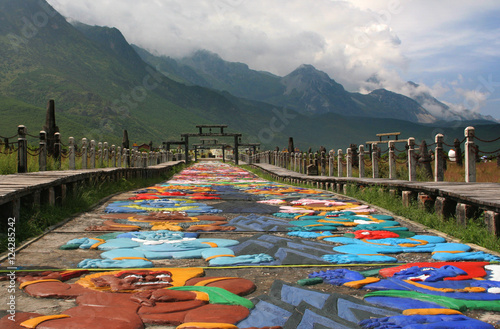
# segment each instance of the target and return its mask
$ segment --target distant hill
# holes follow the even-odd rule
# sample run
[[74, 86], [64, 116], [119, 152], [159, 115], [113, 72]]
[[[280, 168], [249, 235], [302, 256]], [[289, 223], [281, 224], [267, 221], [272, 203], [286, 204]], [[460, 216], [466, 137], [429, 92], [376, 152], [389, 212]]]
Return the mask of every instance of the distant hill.
[[457, 120], [462, 121], [469, 121], [473, 120], [484, 121], [488, 121], [499, 122], [490, 116], [484, 116], [480, 114], [470, 110], [463, 110], [459, 112], [453, 110], [447, 105], [441, 102], [427, 92], [419, 90], [419, 85], [411, 81], [410, 80], [407, 84], [411, 91], [411, 97], [419, 103], [435, 117], [439, 120], [449, 121], [453, 121]]
[[[268, 72], [252, 70], [246, 64], [225, 61], [217, 54], [204, 50], [195, 51], [192, 55], [181, 58], [173, 58], [165, 56], [157, 56], [137, 46], [133, 47], [145, 61], [157, 67], [161, 72], [175, 80], [188, 84], [198, 85], [222, 91], [227, 91], [236, 96], [290, 108], [307, 115], [316, 115], [328, 113], [336, 113], [351, 116], [364, 116], [386, 118], [393, 118], [415, 122], [426, 123], [455, 120], [467, 121], [472, 120], [481, 120], [497, 122], [493, 117], [484, 116], [469, 110], [458, 112], [452, 110], [445, 104], [433, 97], [427, 92], [420, 90], [418, 85], [412, 82], [408, 82], [408, 86], [411, 91], [411, 95], [406, 96], [382, 89], [373, 90], [370, 94], [366, 95], [346, 91], [343, 86], [323, 72], [316, 69], [311, 65], [302, 65], [285, 77], [279, 77]], [[372, 83], [378, 81], [374, 76]]]
[[[416, 123], [433, 121], [418, 104], [407, 97], [382, 90], [366, 95], [350, 93], [324, 73], [311, 66], [304, 65], [285, 77], [279, 77], [269, 73], [251, 70], [245, 64], [225, 62], [213, 53], [201, 52], [181, 60], [155, 56], [129, 44], [119, 30], [108, 27], [90, 26], [79, 23], [70, 24], [44, 0], [0, 0], [0, 136], [12, 136], [19, 124], [27, 125], [30, 134], [36, 135], [43, 126], [47, 101], [53, 98], [56, 102], [56, 119], [64, 140], [71, 136], [79, 140], [83, 137], [117, 144], [121, 143], [122, 130], [126, 128], [132, 141], [160, 143], [169, 139], [179, 139], [181, 133], [194, 132], [197, 124], [228, 124], [230, 131], [243, 133], [243, 142], [261, 142], [263, 148], [285, 147], [289, 136], [295, 137], [295, 144], [302, 149], [323, 145], [328, 148], [345, 148], [351, 143], [363, 143], [374, 138], [376, 133], [398, 130], [406, 137], [433, 139], [432, 133], [438, 131], [462, 136], [466, 121], [446, 127], [423, 125]], [[31, 17], [38, 17], [39, 21], [33, 22]]]
[[153, 65], [158, 65], [159, 70], [166, 75], [189, 84], [195, 84], [219, 90], [225, 90], [236, 96], [260, 101], [289, 108], [306, 115], [316, 115], [328, 113], [334, 113], [352, 116], [384, 117], [426, 123], [437, 121], [434, 117], [415, 101], [405, 96], [385, 91], [378, 90], [369, 95], [347, 92], [343, 86], [332, 79], [325, 73], [316, 69], [311, 65], [302, 65], [285, 77], [279, 77], [266, 72], [252, 70], [246, 64], [227, 62], [222, 59], [216, 54], [203, 50], [195, 52], [192, 56], [176, 59], [164, 56], [155, 56], [145, 50], [135, 46], [135, 48], [144, 60]]
[[[141, 141], [178, 139], [180, 133], [192, 131], [195, 125], [213, 123], [230, 125], [230, 129], [240, 129], [247, 133], [252, 132], [251, 122], [267, 123], [273, 106], [243, 101], [200, 86], [190, 86], [174, 81], [159, 73], [151, 66], [142, 60], [117, 29], [79, 24], [71, 25], [44, 0], [0, 0], [0, 95], [6, 99], [15, 100], [43, 110], [48, 99], [56, 99], [57, 118], [79, 123], [70, 132], [65, 124], [60, 125], [63, 136], [73, 135], [77, 138], [85, 137], [120, 142], [123, 129], [128, 129], [130, 137]], [[46, 13], [47, 23], [39, 28], [23, 19]], [[29, 128], [38, 130], [44, 125], [41, 121], [38, 126]], [[12, 126], [16, 127], [19, 121], [13, 118]], [[33, 31], [26, 32], [33, 25]]]

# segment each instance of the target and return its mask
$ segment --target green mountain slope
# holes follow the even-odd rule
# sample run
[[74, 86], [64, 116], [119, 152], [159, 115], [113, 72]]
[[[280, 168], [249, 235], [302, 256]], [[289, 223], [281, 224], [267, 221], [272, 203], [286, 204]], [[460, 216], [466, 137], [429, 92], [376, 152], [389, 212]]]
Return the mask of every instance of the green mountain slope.
[[[438, 127], [424, 126], [405, 121], [342, 116], [334, 113], [319, 114], [314, 116], [306, 115], [284, 108], [277, 102], [273, 104], [239, 97], [246, 88], [254, 95], [268, 99], [286, 91], [286, 84], [275, 84], [277, 77], [266, 73], [249, 72], [244, 64], [225, 64], [214, 58], [214, 67], [221, 65], [216, 81], [221, 86], [231, 86], [233, 81], [246, 81], [238, 85], [239, 91], [215, 91], [207, 64], [199, 59], [198, 67], [204, 67], [205, 73], [186, 64], [157, 59], [149, 65], [144, 62], [144, 52], [139, 56], [117, 29], [79, 24], [71, 25], [43, 0], [0, 0], [0, 103], [0, 136], [12, 136], [18, 124], [27, 125], [30, 134], [37, 135], [44, 124], [46, 102], [55, 98], [58, 125], [65, 142], [70, 135], [79, 140], [83, 137], [117, 144], [121, 142], [122, 130], [127, 128], [131, 140], [139, 143], [152, 141], [156, 144], [169, 139], [179, 139], [180, 133], [195, 132], [195, 124], [228, 124], [229, 131], [243, 133], [243, 142], [261, 142], [264, 148], [284, 147], [291, 135], [301, 148], [325, 146], [329, 148], [344, 148], [351, 143], [362, 143], [367, 140], [373, 140], [376, 133], [399, 130], [404, 136], [431, 139], [430, 134]], [[346, 107], [339, 107], [339, 111], [349, 111], [348, 105], [363, 103], [368, 109], [378, 103], [374, 97], [363, 99], [354, 95], [350, 98], [341, 92], [337, 96], [346, 102]], [[169, 66], [176, 70], [167, 77], [156, 70]], [[202, 85], [196, 85], [188, 78], [189, 74]], [[324, 87], [319, 83], [318, 90]]]
[[252, 70], [245, 64], [225, 61], [216, 54], [204, 50], [196, 51], [193, 55], [178, 59], [162, 56], [155, 56], [137, 46], [135, 48], [143, 59], [147, 62], [158, 67], [161, 72], [178, 80], [219, 90], [225, 90], [236, 96], [269, 103], [281, 107], [286, 107], [307, 115], [319, 115], [327, 113], [333, 113], [351, 116], [362, 116], [382, 118], [393, 118], [415, 122], [432, 122], [436, 119], [415, 101], [405, 96], [381, 89], [366, 95], [346, 91], [343, 86], [332, 79], [325, 73], [316, 69], [311, 65], [302, 65], [292, 72], [284, 77], [276, 76], [266, 72]]
[[[131, 138], [143, 141], [155, 140], [159, 142], [168, 139], [177, 138], [180, 133], [193, 130], [196, 124], [225, 123], [235, 127], [246, 126], [250, 113], [267, 111], [260, 106], [239, 102], [234, 98], [230, 100], [222, 94], [196, 86], [188, 86], [176, 82], [160, 74], [140, 59], [118, 30], [104, 27], [92, 27], [78, 24], [76, 29], [44, 1], [32, 0], [22, 0], [16, 1], [0, 0], [0, 94], [5, 97], [43, 108], [48, 99], [56, 99], [57, 117], [79, 122], [84, 129], [70, 130], [61, 123], [62, 136], [73, 135], [78, 138], [85, 137], [96, 139], [112, 138], [115, 143], [119, 141], [122, 129], [128, 129]], [[42, 24], [31, 19], [42, 16], [46, 18]], [[11, 125], [16, 126], [19, 122], [15, 120]], [[265, 117], [264, 112], [256, 117]], [[32, 26], [34, 31], [27, 32]]]

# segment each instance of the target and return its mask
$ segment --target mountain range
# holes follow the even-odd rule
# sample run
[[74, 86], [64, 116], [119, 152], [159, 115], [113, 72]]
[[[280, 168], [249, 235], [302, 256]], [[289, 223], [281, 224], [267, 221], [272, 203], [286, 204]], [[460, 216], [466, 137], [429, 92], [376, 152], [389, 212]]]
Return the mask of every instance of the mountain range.
[[132, 141], [158, 143], [171, 139], [178, 139], [181, 133], [196, 131], [195, 126], [201, 124], [228, 124], [230, 130], [243, 133], [243, 142], [259, 142], [269, 149], [287, 144], [289, 136], [293, 136], [298, 147], [305, 148], [323, 145], [333, 148], [344, 148], [350, 144], [373, 140], [376, 133], [398, 130], [406, 137], [433, 139], [432, 133], [437, 130], [461, 138], [464, 126], [480, 123], [486, 134], [495, 135], [499, 125], [478, 116], [474, 122], [462, 121], [446, 122], [438, 121], [444, 119], [465, 119], [451, 113], [444, 103], [435, 100], [434, 106], [443, 105], [443, 117], [436, 116], [424, 107], [434, 99], [429, 95], [411, 98], [383, 89], [377, 89], [368, 94], [350, 93], [325, 73], [309, 65], [302, 65], [286, 76], [280, 77], [267, 72], [251, 70], [246, 64], [223, 61], [218, 55], [203, 50], [181, 59], [155, 55], [137, 46], [130, 45], [118, 29], [77, 23], [70, 23], [44, 0], [0, 0], [0, 116], [0, 136], [13, 135], [17, 125], [24, 124], [33, 135], [44, 125], [45, 105], [49, 99], [55, 99], [57, 115], [56, 119], [64, 139], [70, 136], [120, 143], [123, 129], [127, 129]]
[[264, 71], [251, 70], [246, 64], [225, 61], [216, 54], [205, 50], [196, 51], [193, 55], [187, 57], [174, 59], [166, 56], [156, 56], [136, 45], [132, 45], [140, 56], [147, 62], [156, 67], [164, 74], [175, 80], [190, 84], [203, 86], [221, 91], [225, 90], [236, 96], [269, 103], [278, 106], [284, 106], [295, 110], [301, 113], [311, 115], [330, 113], [353, 116], [385, 117], [423, 123], [430, 123], [442, 120], [448, 121], [457, 120], [476, 120], [497, 121], [493, 118], [468, 110], [460, 112], [453, 111], [449, 106], [441, 102], [426, 92], [419, 90], [419, 85], [409, 81], [407, 87], [411, 93], [410, 98], [381, 88], [373, 90], [370, 94], [351, 93], [324, 72], [318, 70], [311, 65], [303, 64], [286, 76], [280, 77]]

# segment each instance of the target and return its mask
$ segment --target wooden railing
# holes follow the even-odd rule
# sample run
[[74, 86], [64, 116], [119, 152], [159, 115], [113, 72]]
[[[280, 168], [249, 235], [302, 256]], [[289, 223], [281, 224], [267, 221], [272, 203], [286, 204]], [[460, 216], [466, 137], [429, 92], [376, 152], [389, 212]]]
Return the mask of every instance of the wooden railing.
[[[98, 142], [84, 138], [78, 143], [73, 137], [69, 137], [68, 145], [62, 142], [60, 133], [55, 133], [54, 138], [54, 147], [51, 155], [49, 155], [48, 144], [48, 137], [45, 131], [40, 131], [39, 136], [30, 135], [24, 125], [19, 125], [17, 129], [17, 134], [13, 136], [7, 137], [0, 136], [0, 156], [12, 156], [17, 152], [17, 173], [23, 173], [28, 172], [28, 156], [38, 158], [38, 171], [45, 171], [51, 169], [58, 170], [68, 169], [68, 170], [101, 168], [110, 167], [122, 168], [133, 167], [146, 167], [155, 165], [174, 160], [182, 160], [178, 154], [174, 154], [168, 150], [160, 149], [147, 152], [141, 152], [136, 149], [132, 149], [122, 148], [121, 146], [111, 145], [107, 142]], [[38, 139], [38, 147], [33, 147], [34, 143], [31, 139], [31, 147], [28, 142], [28, 137]], [[47, 164], [51, 163], [50, 169]], [[13, 138], [17, 141], [12, 142]], [[52, 161], [48, 161], [51, 157]]]
[[[370, 142], [371, 153], [365, 150], [365, 146], [361, 144], [358, 148], [348, 147], [344, 153], [342, 149], [338, 149], [336, 153], [333, 149], [327, 154], [323, 152], [312, 153], [277, 151], [265, 151], [254, 154], [241, 154], [240, 159], [250, 164], [255, 163], [264, 163], [271, 164], [303, 174], [344, 177], [353, 177], [353, 166], [357, 168], [359, 178], [365, 178], [367, 171], [371, 171], [371, 178], [403, 179], [397, 176], [397, 168], [403, 168], [407, 173], [406, 181], [417, 181], [417, 164], [421, 167], [428, 180], [443, 181], [448, 158], [448, 154], [443, 151], [445, 145], [454, 149], [456, 154], [455, 161], [461, 164], [462, 158], [461, 144], [464, 144], [464, 150], [465, 182], [476, 182], [476, 164], [481, 154], [487, 154], [497, 159], [497, 164], [500, 165], [500, 149], [490, 152], [481, 151], [476, 145], [475, 139], [485, 143], [493, 143], [499, 141], [500, 137], [494, 140], [487, 141], [476, 136], [474, 127], [466, 127], [463, 140], [452, 145], [445, 144], [443, 134], [436, 134], [434, 144], [427, 145], [424, 141], [418, 148], [415, 143], [415, 138], [411, 137], [406, 141], [394, 140], [383, 142]], [[384, 164], [387, 172], [383, 178], [380, 172], [381, 164]], [[383, 153], [378, 145], [387, 144], [387, 148]], [[431, 146], [435, 146], [432, 151], [428, 150]], [[405, 149], [400, 149], [403, 144]]]

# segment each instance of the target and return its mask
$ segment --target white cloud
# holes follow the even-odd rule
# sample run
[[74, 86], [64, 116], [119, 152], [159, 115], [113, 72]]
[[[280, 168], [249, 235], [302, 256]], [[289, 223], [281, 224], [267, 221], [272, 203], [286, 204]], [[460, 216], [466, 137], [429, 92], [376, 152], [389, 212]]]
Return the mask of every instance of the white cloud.
[[[206, 49], [216, 53], [226, 60], [247, 63], [252, 69], [265, 70], [283, 76], [302, 64], [312, 64], [352, 91], [374, 87], [365, 81], [376, 75], [383, 87], [397, 92], [402, 91], [407, 79], [417, 79], [420, 85], [434, 85], [433, 95], [442, 94], [435, 82], [454, 76], [448, 83], [442, 82], [441, 87], [451, 89], [452, 81], [459, 74], [470, 77], [470, 72], [476, 72], [486, 65], [481, 59], [497, 58], [500, 53], [500, 29], [496, 19], [482, 20], [484, 16], [500, 10], [498, 0], [467, 1], [455, 0], [353, 0], [345, 1], [323, 0], [306, 1], [302, 0], [189, 0], [78, 0], [47, 0], [62, 14], [85, 23], [117, 27], [129, 41], [157, 53], [177, 57], [185, 56], [198, 49]], [[474, 85], [461, 86], [460, 97], [470, 97], [462, 90], [475, 89]]]

